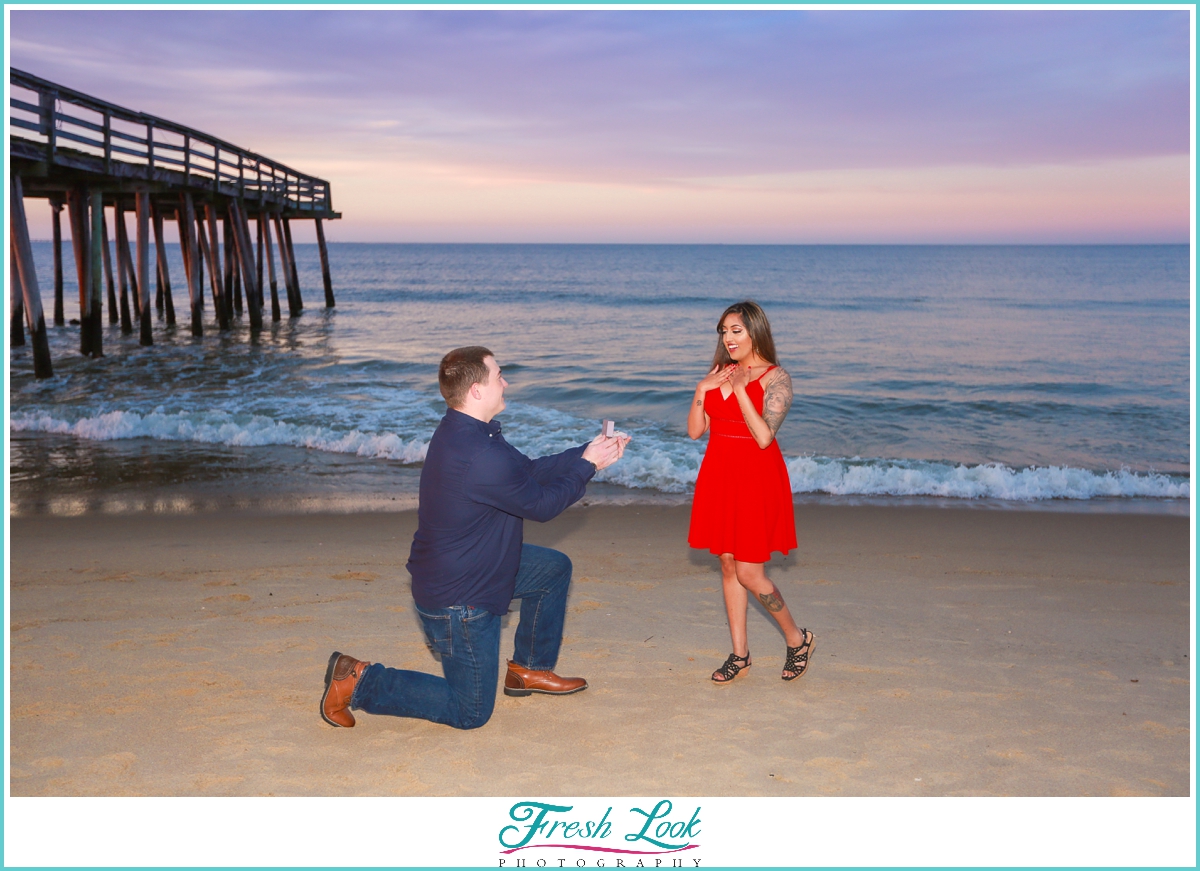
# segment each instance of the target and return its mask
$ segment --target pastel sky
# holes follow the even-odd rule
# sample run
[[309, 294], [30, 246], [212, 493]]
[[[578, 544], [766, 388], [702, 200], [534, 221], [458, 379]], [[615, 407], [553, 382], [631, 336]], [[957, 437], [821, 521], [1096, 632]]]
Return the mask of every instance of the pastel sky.
[[[201, 129], [331, 181], [334, 203], [345, 217], [328, 228], [334, 241], [757, 242], [769, 243], [1186, 242], [1190, 234], [1190, 22], [1188, 12], [1167, 10], [578, 10], [17, 10], [10, 11], [11, 65], [104, 99]], [[49, 220], [30, 210], [35, 237]]]

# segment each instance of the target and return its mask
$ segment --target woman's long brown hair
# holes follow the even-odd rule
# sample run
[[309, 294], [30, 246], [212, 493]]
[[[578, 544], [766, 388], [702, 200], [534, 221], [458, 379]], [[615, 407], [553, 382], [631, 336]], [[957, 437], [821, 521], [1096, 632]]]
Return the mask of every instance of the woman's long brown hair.
[[755, 302], [747, 300], [729, 306], [722, 314], [718, 321], [718, 341], [712, 367], [724, 366], [733, 362], [729, 354], [720, 331], [726, 317], [733, 313], [739, 314], [752, 342], [754, 353], [772, 365], [778, 365], [775, 346], [772, 336], [769, 322], [762, 308]]

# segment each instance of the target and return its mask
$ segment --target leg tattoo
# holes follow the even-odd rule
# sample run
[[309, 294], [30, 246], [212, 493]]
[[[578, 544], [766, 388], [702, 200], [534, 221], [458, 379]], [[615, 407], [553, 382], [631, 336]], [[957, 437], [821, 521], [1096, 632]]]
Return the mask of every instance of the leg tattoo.
[[782, 610], [784, 606], [784, 602], [778, 588], [773, 585], [772, 591], [767, 594], [757, 594], [760, 601], [767, 610], [773, 612], [778, 612]]

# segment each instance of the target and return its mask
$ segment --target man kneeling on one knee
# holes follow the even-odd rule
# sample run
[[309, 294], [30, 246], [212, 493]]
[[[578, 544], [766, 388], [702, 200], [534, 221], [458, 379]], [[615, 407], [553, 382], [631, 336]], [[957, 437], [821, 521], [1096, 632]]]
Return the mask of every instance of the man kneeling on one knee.
[[412, 577], [412, 595], [430, 647], [440, 655], [444, 677], [372, 664], [335, 651], [329, 659], [320, 711], [325, 721], [335, 726], [354, 727], [352, 711], [420, 718], [466, 730], [484, 725], [493, 713], [499, 668], [500, 623], [513, 598], [521, 599], [520, 617], [505, 680], [505, 693], [516, 697], [539, 693], [562, 695], [587, 689], [585, 679], [560, 677], [554, 673], [562, 637], [571, 563], [564, 553], [523, 543], [523, 520], [549, 521], [583, 496], [588, 480], [621, 457], [629, 437], [601, 435], [587, 444], [532, 461], [506, 442], [494, 417], [505, 408], [505, 381], [491, 351], [482, 347], [467, 347], [448, 352], [439, 366], [439, 386], [449, 408], [430, 441], [420, 480], [418, 522], [407, 567]]

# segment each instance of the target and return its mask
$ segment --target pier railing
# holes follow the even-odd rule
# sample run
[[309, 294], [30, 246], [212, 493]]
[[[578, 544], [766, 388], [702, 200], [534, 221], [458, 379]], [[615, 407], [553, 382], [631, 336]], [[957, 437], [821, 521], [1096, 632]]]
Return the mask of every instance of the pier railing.
[[134, 112], [16, 69], [10, 69], [10, 146], [14, 156], [95, 172], [193, 188], [298, 213], [332, 216], [329, 182], [298, 172], [278, 162], [205, 133], [146, 113]]

